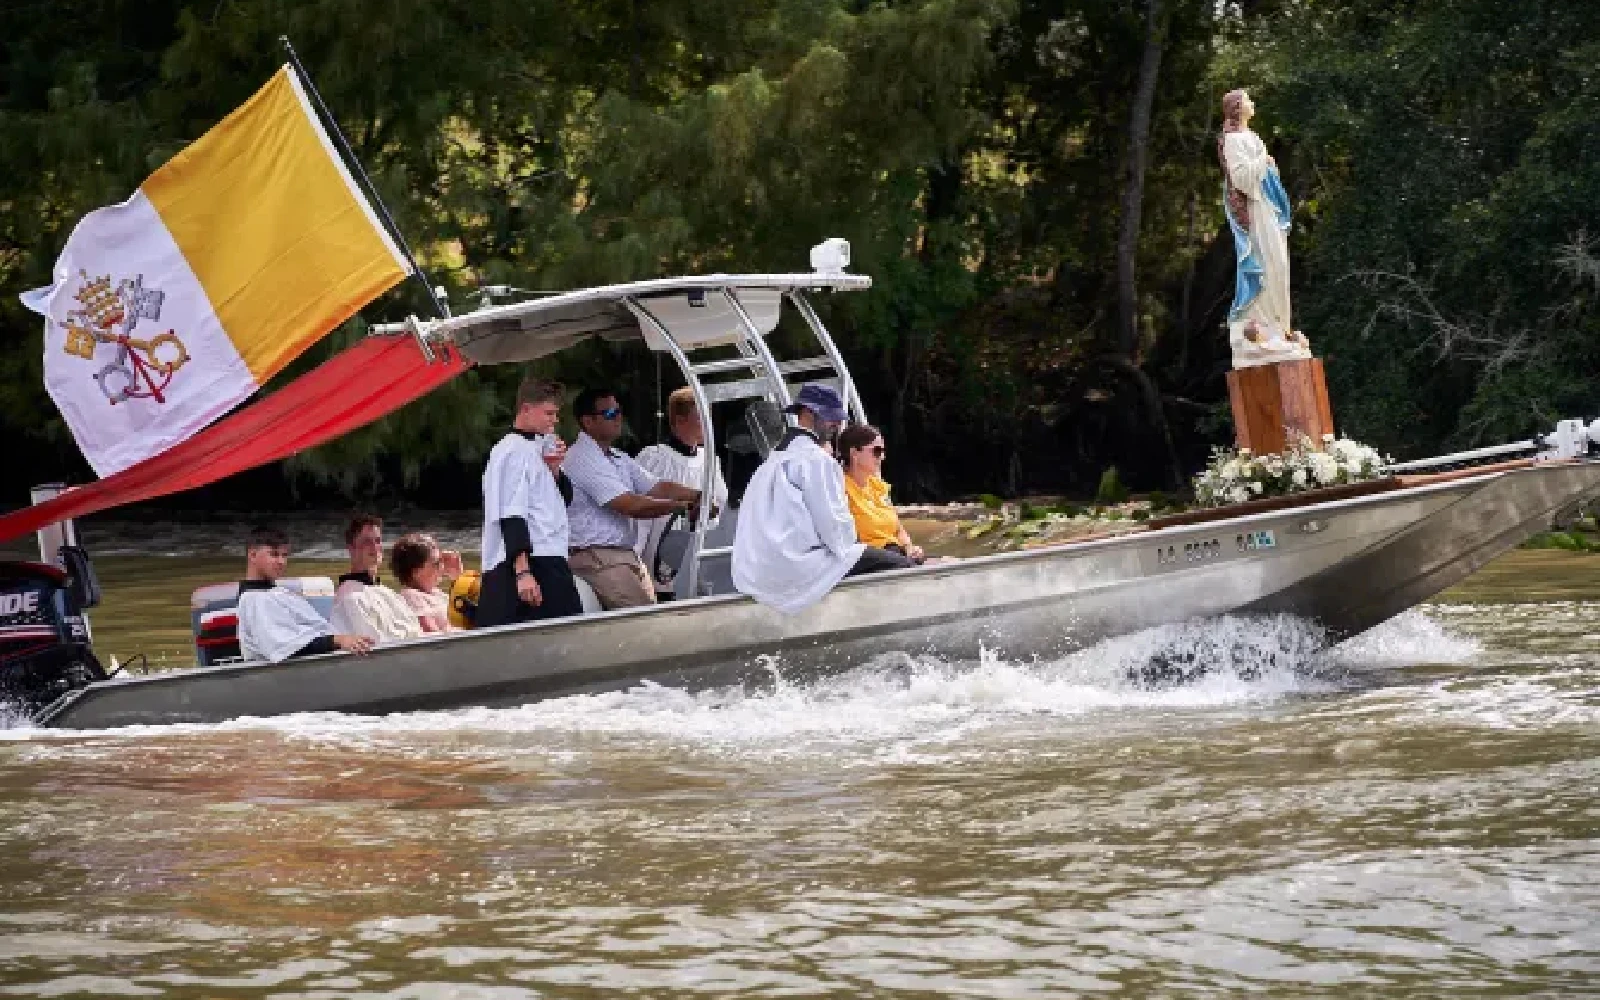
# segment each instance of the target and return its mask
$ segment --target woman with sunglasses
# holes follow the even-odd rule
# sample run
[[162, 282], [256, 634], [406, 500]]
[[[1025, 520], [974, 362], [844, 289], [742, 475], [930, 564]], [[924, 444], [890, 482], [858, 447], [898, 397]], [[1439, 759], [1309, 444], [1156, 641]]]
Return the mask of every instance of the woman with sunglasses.
[[885, 450], [882, 436], [877, 428], [866, 424], [857, 424], [842, 429], [836, 441], [840, 461], [844, 468], [846, 495], [860, 541], [868, 546], [883, 549], [902, 558], [906, 566], [923, 564], [926, 558], [922, 549], [913, 543], [889, 497], [889, 485], [881, 477]]

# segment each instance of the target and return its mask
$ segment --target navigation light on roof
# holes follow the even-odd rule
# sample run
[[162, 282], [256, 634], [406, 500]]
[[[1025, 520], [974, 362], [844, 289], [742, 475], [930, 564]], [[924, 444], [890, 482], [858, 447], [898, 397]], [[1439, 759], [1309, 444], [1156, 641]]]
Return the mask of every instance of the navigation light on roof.
[[850, 245], [847, 240], [840, 238], [830, 238], [813, 247], [810, 252], [810, 261], [814, 271], [823, 274], [841, 274], [850, 266]]

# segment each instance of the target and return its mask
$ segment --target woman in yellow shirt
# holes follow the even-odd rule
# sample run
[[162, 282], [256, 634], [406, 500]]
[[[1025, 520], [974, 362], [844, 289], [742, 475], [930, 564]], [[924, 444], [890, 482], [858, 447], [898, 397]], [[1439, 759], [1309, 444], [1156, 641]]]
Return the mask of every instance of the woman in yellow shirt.
[[885, 451], [881, 434], [874, 426], [862, 424], [847, 427], [839, 433], [836, 444], [845, 475], [845, 488], [850, 509], [855, 521], [859, 541], [869, 546], [888, 550], [904, 557], [909, 565], [920, 565], [926, 560], [923, 550], [913, 542], [901, 523], [898, 514], [889, 497], [889, 485], [880, 477]]

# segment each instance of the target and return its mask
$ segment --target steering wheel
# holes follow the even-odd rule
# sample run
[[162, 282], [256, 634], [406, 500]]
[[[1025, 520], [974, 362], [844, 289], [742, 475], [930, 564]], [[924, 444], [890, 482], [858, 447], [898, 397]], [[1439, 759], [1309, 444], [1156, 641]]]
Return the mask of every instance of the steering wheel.
[[[658, 585], [663, 581], [662, 547], [661, 542], [665, 540], [668, 534], [679, 527], [681, 522], [684, 529], [688, 528], [688, 519], [687, 512], [681, 510], [675, 512], [671, 515], [658, 538], [650, 569], [651, 580], [653, 585]], [[671, 573], [669, 580], [675, 579], [679, 567], [670, 567]]]

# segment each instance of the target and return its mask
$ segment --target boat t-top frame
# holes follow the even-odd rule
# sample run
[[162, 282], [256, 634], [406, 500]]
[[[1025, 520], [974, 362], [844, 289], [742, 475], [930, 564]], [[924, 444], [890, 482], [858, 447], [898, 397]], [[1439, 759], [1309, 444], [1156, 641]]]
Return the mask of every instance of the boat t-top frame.
[[[728, 547], [706, 548], [703, 540], [722, 514], [713, 507], [717, 446], [711, 407], [717, 403], [761, 398], [782, 409], [793, 401], [788, 378], [801, 375], [835, 383], [855, 421], [867, 421], [861, 398], [840, 352], [807, 296], [813, 291], [859, 291], [871, 288], [871, 279], [836, 267], [803, 274], [714, 275], [660, 279], [591, 288], [481, 309], [429, 322], [412, 317], [403, 323], [374, 326], [374, 334], [410, 333], [430, 358], [436, 345], [451, 344], [469, 361], [479, 364], [522, 363], [556, 353], [595, 336], [611, 342], [642, 339], [650, 349], [672, 356], [702, 413], [706, 461], [702, 462], [699, 505], [678, 585], [680, 597], [700, 596], [701, 561], [730, 556]], [[784, 300], [793, 304], [820, 348], [820, 354], [786, 360], [776, 358], [767, 337], [776, 329]]]

